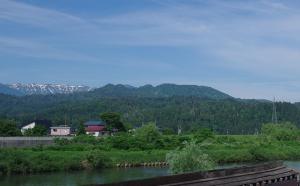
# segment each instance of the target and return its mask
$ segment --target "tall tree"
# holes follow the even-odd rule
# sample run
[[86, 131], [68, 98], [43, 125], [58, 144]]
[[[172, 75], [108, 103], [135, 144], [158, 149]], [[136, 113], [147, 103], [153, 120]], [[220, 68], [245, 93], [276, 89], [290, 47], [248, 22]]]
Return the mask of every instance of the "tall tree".
[[117, 129], [119, 131], [126, 131], [124, 124], [121, 121], [121, 119], [120, 114], [112, 112], [106, 112], [108, 113], [104, 113], [100, 115], [101, 119], [106, 122], [107, 126], [106, 126], [109, 131], [114, 131], [112, 130]]
[[16, 127], [16, 125], [13, 121], [7, 120], [0, 120], [0, 136], [20, 136], [22, 135], [20, 130]]
[[79, 135], [77, 136], [81, 135], [85, 135], [86, 133], [85, 128], [83, 124], [84, 123], [80, 123], [79, 127], [77, 129], [76, 135]]

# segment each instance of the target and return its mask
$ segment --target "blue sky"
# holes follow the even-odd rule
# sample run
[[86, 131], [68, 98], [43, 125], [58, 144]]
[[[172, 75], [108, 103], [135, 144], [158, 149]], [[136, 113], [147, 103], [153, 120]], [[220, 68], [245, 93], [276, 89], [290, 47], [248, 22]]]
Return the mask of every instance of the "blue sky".
[[247, 0], [144, 0], [88, 0], [63, 0], [55, 1], [25, 0], [21, 1], [1, 0], [0, 7], [0, 83], [49, 83], [82, 84], [96, 87], [111, 83], [118, 83], [136, 85], [170, 83], [205, 85], [214, 87], [234, 96], [242, 98], [264, 98], [271, 99], [275, 96], [278, 100], [293, 101], [300, 101], [300, 8], [299, 1]]

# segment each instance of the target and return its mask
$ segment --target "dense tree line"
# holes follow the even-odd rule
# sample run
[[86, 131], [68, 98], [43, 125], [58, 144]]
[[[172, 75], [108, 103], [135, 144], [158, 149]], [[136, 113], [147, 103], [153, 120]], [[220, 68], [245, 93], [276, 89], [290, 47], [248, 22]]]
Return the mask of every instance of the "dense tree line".
[[[217, 100], [194, 97], [175, 97], [158, 98], [136, 97], [123, 97], [119, 98], [107, 97], [105, 98], [94, 95], [74, 94], [70, 95], [29, 96], [21, 97], [17, 97], [0, 95], [0, 118], [13, 119], [20, 125], [34, 119], [46, 119], [51, 120], [55, 125], [64, 124], [65, 120], [77, 128], [79, 124], [87, 120], [100, 118], [99, 113], [110, 112], [120, 113], [122, 122], [126, 125], [136, 126], [140, 126], [148, 122], [155, 122], [158, 127], [176, 132], [178, 127], [181, 127], [184, 132], [186, 132], [200, 128], [209, 128], [217, 133], [224, 134], [252, 134], [259, 131], [263, 123], [270, 122], [272, 115], [272, 103], [267, 101], [230, 99]], [[278, 119], [280, 121], [291, 121], [300, 127], [300, 107], [296, 104], [284, 102], [276, 103]]]

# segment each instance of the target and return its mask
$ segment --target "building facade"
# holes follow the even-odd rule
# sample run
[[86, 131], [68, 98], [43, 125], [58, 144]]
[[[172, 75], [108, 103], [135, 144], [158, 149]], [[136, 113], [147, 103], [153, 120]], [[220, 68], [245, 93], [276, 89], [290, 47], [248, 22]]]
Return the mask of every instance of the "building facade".
[[50, 129], [50, 135], [53, 136], [67, 136], [71, 134], [71, 128], [67, 126], [58, 126], [54, 127], [50, 127], [51, 131]]
[[106, 129], [106, 123], [104, 121], [100, 120], [90, 120], [92, 121], [88, 121], [84, 123], [86, 134], [98, 137], [99, 136], [108, 135], [109, 133]]

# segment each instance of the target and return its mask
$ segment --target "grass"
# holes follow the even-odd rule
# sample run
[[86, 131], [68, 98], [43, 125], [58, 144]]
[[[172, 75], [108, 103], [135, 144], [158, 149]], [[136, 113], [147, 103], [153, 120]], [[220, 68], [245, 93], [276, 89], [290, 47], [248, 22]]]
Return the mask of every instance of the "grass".
[[[92, 144], [69, 143], [62, 145], [58, 145], [50, 147], [40, 147], [24, 149], [0, 149], [0, 170], [1, 174], [20, 173], [24, 174], [26, 173], [58, 171], [80, 170], [90, 168], [97, 168], [112, 167], [117, 164], [130, 163], [134, 164], [139, 163], [165, 161], [165, 156], [170, 150], [163, 149], [141, 150], [123, 150], [111, 148], [104, 148], [96, 142]], [[250, 162], [274, 160], [300, 160], [300, 141], [278, 141], [254, 135], [227, 135], [220, 135], [201, 143], [202, 150], [218, 163]], [[93, 154], [97, 154], [95, 157], [87, 158]]]

